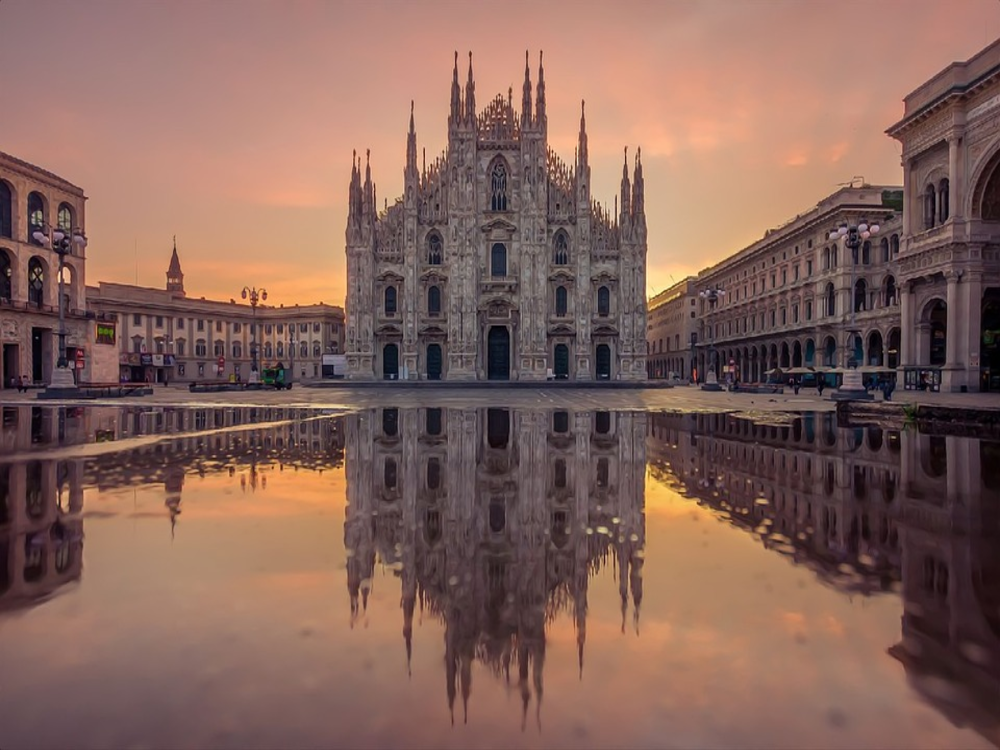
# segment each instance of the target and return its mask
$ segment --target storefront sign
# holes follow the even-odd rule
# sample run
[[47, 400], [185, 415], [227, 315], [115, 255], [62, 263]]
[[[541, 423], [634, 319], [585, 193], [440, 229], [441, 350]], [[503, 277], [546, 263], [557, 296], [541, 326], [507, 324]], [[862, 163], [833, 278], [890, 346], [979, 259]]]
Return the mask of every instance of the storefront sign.
[[164, 355], [160, 354], [152, 354], [152, 362], [153, 366], [158, 367], [164, 367]]
[[96, 323], [96, 338], [95, 340], [97, 344], [105, 344], [114, 345], [116, 342], [116, 327], [115, 323], [101, 322]]
[[140, 360], [139, 364], [143, 366], [150, 366], [154, 363], [152, 359], [153, 355], [145, 353], [139, 354]]

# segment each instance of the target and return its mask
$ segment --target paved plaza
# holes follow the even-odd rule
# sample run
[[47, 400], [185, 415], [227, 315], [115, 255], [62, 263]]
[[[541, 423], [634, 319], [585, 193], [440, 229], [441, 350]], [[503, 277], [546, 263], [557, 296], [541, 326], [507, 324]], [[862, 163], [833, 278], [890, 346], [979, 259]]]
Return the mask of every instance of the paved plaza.
[[[538, 387], [533, 389], [429, 388], [394, 384], [383, 387], [296, 387], [290, 391], [261, 390], [193, 394], [183, 387], [156, 387], [150, 396], [71, 402], [92, 405], [103, 404], [160, 406], [171, 405], [230, 404], [235, 406], [260, 405], [284, 405], [351, 410], [390, 405], [404, 407], [431, 403], [444, 407], [503, 406], [513, 408], [604, 410], [781, 412], [834, 411], [836, 406], [827, 390], [821, 399], [814, 389], [804, 389], [797, 395], [788, 392], [774, 395], [703, 391], [695, 386], [641, 389], [589, 388], [583, 389]], [[948, 394], [898, 390], [893, 396], [894, 402], [967, 408], [971, 410], [1000, 409], [1000, 394]], [[37, 390], [23, 394], [7, 389], [0, 394], [0, 404], [21, 404], [58, 405], [59, 401], [37, 400]]]

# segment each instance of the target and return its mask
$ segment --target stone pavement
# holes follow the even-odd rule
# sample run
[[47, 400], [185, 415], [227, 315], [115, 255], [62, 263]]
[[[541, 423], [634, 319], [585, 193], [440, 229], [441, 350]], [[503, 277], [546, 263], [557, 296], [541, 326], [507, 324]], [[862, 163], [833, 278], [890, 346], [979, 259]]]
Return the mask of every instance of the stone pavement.
[[[201, 405], [290, 405], [308, 408], [329, 408], [349, 410], [382, 406], [412, 407], [431, 404], [444, 407], [489, 407], [598, 410], [702, 411], [774, 411], [778, 412], [833, 411], [837, 404], [829, 398], [829, 390], [821, 400], [814, 389], [803, 389], [797, 396], [789, 392], [780, 395], [707, 392], [693, 386], [636, 390], [547, 388], [523, 389], [491, 389], [437, 388], [432, 390], [398, 384], [389, 384], [383, 387], [352, 388], [348, 386], [333, 388], [313, 388], [297, 386], [290, 391], [256, 391], [191, 394], [185, 386], [155, 387], [152, 396], [118, 399], [77, 401], [72, 403], [86, 405], [196, 406]], [[893, 396], [893, 402], [948, 406], [973, 410], [1000, 409], [1000, 394], [939, 394], [898, 390]], [[38, 401], [33, 390], [24, 395], [7, 389], [0, 391], [0, 404], [18, 404], [59, 405], [59, 401]]]

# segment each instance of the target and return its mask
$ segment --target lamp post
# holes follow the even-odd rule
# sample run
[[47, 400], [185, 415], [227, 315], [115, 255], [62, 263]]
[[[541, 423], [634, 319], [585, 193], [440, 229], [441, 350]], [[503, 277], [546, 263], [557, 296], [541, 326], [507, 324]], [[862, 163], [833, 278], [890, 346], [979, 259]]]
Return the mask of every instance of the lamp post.
[[295, 333], [295, 323], [289, 323], [289, 348], [288, 352], [289, 358], [288, 383], [289, 390], [291, 387], [292, 380], [294, 376], [294, 367]]
[[[722, 387], [718, 383], [716, 371], [716, 357], [717, 353], [714, 346], [714, 325], [710, 318], [708, 322], [709, 336], [709, 366], [701, 389], [708, 391], [721, 391]], [[719, 299], [725, 295], [725, 291], [719, 287], [713, 286], [699, 292], [699, 297], [709, 303], [710, 313], [714, 311], [715, 306]]]
[[33, 239], [43, 246], [50, 247], [59, 256], [58, 275], [58, 311], [59, 319], [57, 364], [52, 373], [51, 381], [46, 390], [57, 390], [76, 389], [76, 384], [68, 365], [66, 350], [64, 282], [65, 256], [72, 253], [73, 246], [83, 249], [87, 244], [87, 238], [81, 229], [72, 230], [60, 227], [54, 228], [47, 225], [31, 234]]
[[259, 290], [255, 287], [245, 286], [242, 291], [242, 299], [249, 299], [252, 312], [251, 345], [251, 371], [250, 382], [256, 382], [259, 378], [258, 374], [256, 336], [256, 307], [260, 301], [266, 301], [267, 297], [267, 291], [263, 288]]
[[842, 386], [830, 396], [837, 400], [871, 400], [875, 397], [865, 389], [861, 374], [857, 369], [858, 363], [856, 356], [860, 335], [856, 322], [857, 303], [856, 296], [856, 268], [858, 261], [858, 253], [864, 242], [879, 232], [879, 227], [877, 223], [868, 224], [863, 218], [858, 224], [843, 223], [829, 234], [829, 240], [836, 242], [842, 240], [846, 249], [851, 252], [850, 313], [850, 322], [848, 330], [850, 353], [846, 361], [847, 372], [843, 376]]

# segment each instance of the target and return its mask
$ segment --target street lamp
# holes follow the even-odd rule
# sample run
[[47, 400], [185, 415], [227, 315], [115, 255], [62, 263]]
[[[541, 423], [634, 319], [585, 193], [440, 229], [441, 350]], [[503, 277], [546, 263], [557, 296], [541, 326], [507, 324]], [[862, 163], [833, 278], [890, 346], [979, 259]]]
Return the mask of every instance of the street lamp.
[[[716, 360], [717, 354], [714, 344], [714, 325], [710, 319], [708, 324], [709, 334], [709, 368], [701, 388], [707, 391], [718, 391], [723, 390], [717, 381], [716, 368], [717, 364]], [[699, 297], [708, 302], [710, 307], [710, 312], [714, 312], [715, 305], [725, 294], [723, 288], [713, 286], [699, 292]]]
[[242, 299], [249, 299], [252, 312], [251, 349], [251, 383], [257, 380], [258, 365], [257, 367], [256, 327], [256, 308], [259, 301], [266, 301], [267, 297], [267, 291], [263, 288], [259, 290], [255, 287], [251, 287], [245, 286], [242, 291]]
[[65, 256], [71, 253], [74, 245], [81, 249], [87, 246], [87, 238], [81, 229], [70, 230], [62, 227], [54, 228], [47, 225], [32, 232], [32, 238], [42, 246], [50, 247], [59, 257], [58, 275], [59, 319], [58, 342], [58, 360], [47, 389], [74, 389], [77, 385], [67, 364], [66, 348], [64, 281]]
[[829, 234], [829, 239], [834, 242], [843, 240], [845, 248], [851, 252], [850, 313], [850, 324], [848, 328], [850, 351], [846, 364], [848, 370], [843, 377], [842, 385], [832, 397], [838, 400], [868, 400], [874, 397], [864, 387], [861, 374], [857, 369], [858, 365], [856, 353], [859, 348], [860, 332], [856, 324], [857, 301], [856, 296], [856, 270], [859, 248], [872, 236], [878, 234], [880, 228], [877, 223], [868, 224], [863, 218], [858, 224], [843, 223]]

